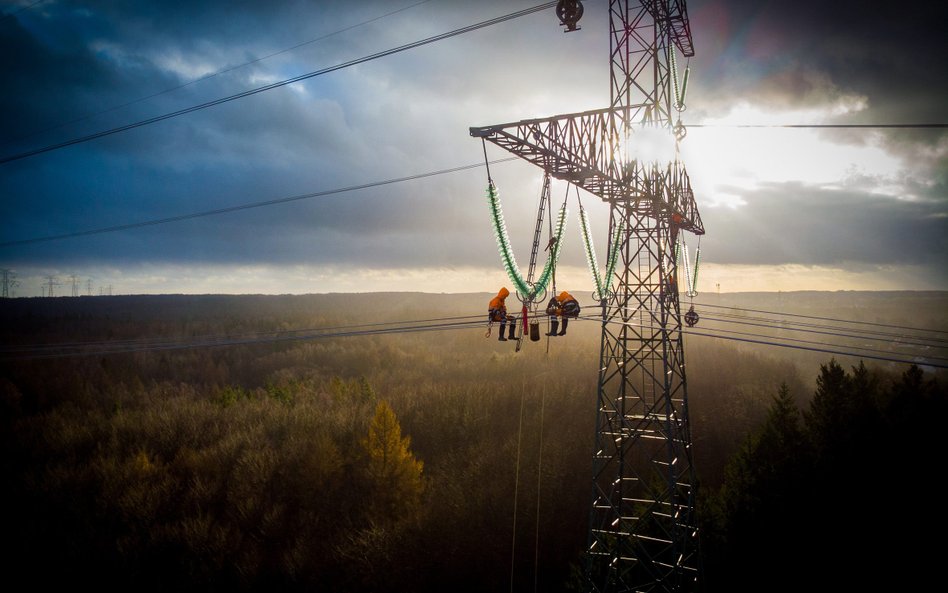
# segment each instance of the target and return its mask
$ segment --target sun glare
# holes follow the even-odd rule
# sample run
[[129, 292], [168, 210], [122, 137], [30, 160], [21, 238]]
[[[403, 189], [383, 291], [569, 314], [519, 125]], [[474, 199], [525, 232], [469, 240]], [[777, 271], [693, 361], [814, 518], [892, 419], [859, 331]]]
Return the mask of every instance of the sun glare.
[[827, 121], [831, 116], [854, 109], [852, 105], [827, 105], [823, 109], [768, 111], [744, 104], [736, 107], [724, 117], [707, 119], [703, 123], [709, 127], [692, 127], [680, 147], [699, 201], [712, 206], [722, 204], [732, 206], [740, 204], [740, 190], [751, 190], [768, 183], [797, 183], [820, 187], [847, 187], [854, 179], [871, 175], [881, 188], [897, 192], [903, 169], [898, 159], [878, 146], [861, 130], [852, 132], [811, 128], [752, 127], [746, 128], [728, 126], [799, 124]]
[[661, 164], [672, 162], [676, 156], [675, 138], [667, 129], [654, 127], [634, 127], [629, 130], [624, 139], [620, 144], [620, 158], [622, 162], [627, 163], [632, 161], [645, 162], [657, 162]]

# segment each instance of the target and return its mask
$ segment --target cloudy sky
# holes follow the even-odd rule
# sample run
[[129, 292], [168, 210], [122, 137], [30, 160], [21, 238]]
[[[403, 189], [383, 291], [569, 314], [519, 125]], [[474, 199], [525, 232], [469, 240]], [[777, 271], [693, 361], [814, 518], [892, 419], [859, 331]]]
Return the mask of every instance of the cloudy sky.
[[[507, 282], [497, 255], [484, 196], [486, 173], [482, 166], [426, 176], [483, 162], [482, 147], [467, 128], [606, 107], [609, 103], [608, 0], [586, 0], [580, 31], [565, 33], [551, 9], [147, 125], [27, 156], [21, 155], [315, 72], [540, 4], [538, 0], [367, 0], [87, 1], [0, 1], [3, 91], [0, 97], [0, 267], [17, 273], [17, 296], [40, 296], [45, 278], [56, 277], [55, 295], [69, 295], [74, 276], [81, 292], [146, 293], [289, 293], [406, 290], [437, 292], [492, 291]], [[900, 3], [847, 0], [692, 0], [688, 4], [695, 46], [683, 123], [693, 126], [681, 146], [707, 232], [701, 241], [699, 291], [901, 289], [948, 289], [948, 129], [733, 128], [732, 124], [948, 124], [947, 2], [934, 0]], [[542, 172], [525, 162], [492, 164], [520, 264], [528, 259]], [[557, 283], [581, 292], [590, 289], [574, 202]], [[606, 208], [586, 195], [599, 256], [605, 255]], [[275, 204], [194, 218], [186, 215], [268, 201]], [[125, 225], [133, 228], [89, 235], [86, 231]], [[187, 219], [160, 224], [134, 225], [179, 216]], [[509, 156], [494, 146], [487, 155], [498, 160]], [[553, 185], [557, 202], [566, 187]]]

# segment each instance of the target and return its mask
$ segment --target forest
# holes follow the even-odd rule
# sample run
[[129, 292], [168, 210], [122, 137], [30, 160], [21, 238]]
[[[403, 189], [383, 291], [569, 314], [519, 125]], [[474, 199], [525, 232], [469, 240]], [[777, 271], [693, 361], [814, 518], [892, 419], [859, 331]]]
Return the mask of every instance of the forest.
[[[13, 299], [0, 300], [0, 437], [3, 441], [5, 551], [8, 581], [41, 589], [87, 586], [103, 591], [348, 591], [579, 591], [588, 529], [600, 326], [594, 319], [571, 322], [567, 335], [515, 346], [485, 335], [488, 294], [377, 293], [310, 295], [180, 295]], [[947, 521], [937, 507], [943, 459], [940, 431], [946, 410], [945, 371], [915, 365], [686, 335], [687, 376], [698, 490], [703, 591], [914, 590], [934, 579]], [[759, 309], [948, 330], [948, 293], [847, 293], [754, 293], [707, 296], [705, 303], [751, 311]], [[320, 328], [382, 327], [396, 321], [434, 320], [473, 315], [477, 322], [447, 330], [340, 335]], [[208, 336], [252, 337], [208, 342]]]

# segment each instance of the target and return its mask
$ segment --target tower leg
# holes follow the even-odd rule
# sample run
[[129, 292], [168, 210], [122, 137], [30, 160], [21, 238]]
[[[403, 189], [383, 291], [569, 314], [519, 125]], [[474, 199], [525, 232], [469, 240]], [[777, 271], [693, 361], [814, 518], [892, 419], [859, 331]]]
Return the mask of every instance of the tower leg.
[[645, 209], [642, 202], [618, 201], [611, 203], [610, 228], [625, 221], [615, 290], [603, 307], [592, 506], [587, 557], [587, 578], [590, 591], [692, 591], [696, 589], [698, 550], [694, 506], [694, 484], [679, 303], [677, 294], [663, 298], [661, 280], [676, 269], [668, 223]]

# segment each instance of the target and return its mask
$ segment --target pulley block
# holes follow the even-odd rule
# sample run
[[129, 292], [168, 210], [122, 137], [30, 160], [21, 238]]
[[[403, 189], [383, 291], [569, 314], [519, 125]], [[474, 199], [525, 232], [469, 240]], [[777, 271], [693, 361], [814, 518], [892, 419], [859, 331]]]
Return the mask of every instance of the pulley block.
[[688, 327], [693, 327], [698, 323], [699, 319], [698, 313], [694, 309], [692, 305], [688, 312], [685, 314], [684, 319]]
[[564, 32], [571, 32], [579, 29], [577, 24], [583, 14], [584, 10], [581, 0], [559, 0], [556, 7], [556, 13], [560, 20], [561, 24], [567, 28]]

